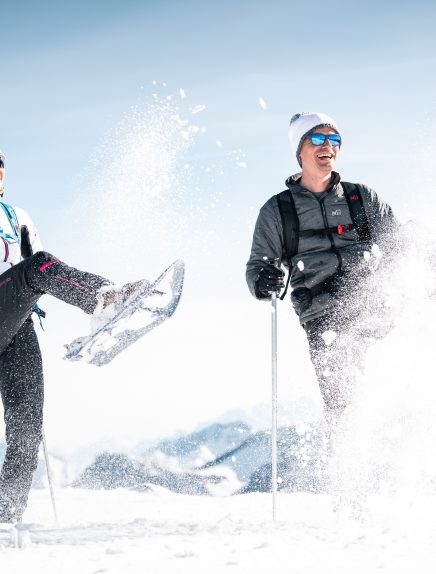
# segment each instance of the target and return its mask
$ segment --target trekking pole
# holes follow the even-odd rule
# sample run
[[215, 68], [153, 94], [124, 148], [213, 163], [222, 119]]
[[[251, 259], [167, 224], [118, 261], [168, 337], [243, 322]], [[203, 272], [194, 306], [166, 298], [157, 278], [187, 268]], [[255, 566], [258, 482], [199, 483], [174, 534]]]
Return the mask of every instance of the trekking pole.
[[[271, 441], [271, 480], [272, 502], [272, 519], [276, 522], [277, 492], [277, 412], [278, 408], [277, 393], [277, 291], [271, 291], [271, 316], [272, 370], [272, 418]], [[278, 266], [278, 259], [267, 260], [272, 265]]]
[[272, 453], [272, 471], [271, 475], [272, 493], [272, 512], [273, 522], [276, 518], [277, 479], [277, 292], [273, 291], [271, 295], [272, 306], [271, 310], [272, 320], [272, 401], [272, 429], [271, 433]]
[[56, 526], [60, 526], [59, 525], [56, 502], [54, 494], [52, 476], [48, 453], [47, 444], [44, 429], [42, 431], [42, 439], [43, 449], [46, 467], [47, 474], [50, 493], [51, 498], [54, 517]]

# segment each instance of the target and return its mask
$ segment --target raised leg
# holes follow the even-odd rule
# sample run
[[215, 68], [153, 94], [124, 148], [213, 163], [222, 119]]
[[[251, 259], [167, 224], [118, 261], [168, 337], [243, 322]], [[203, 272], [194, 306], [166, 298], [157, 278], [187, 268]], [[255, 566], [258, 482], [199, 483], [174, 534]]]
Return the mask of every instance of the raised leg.
[[97, 275], [78, 270], [65, 264], [49, 253], [41, 251], [19, 263], [0, 276], [0, 314], [2, 318], [0, 325], [0, 353], [4, 350], [32, 312], [34, 305], [43, 294], [50, 294], [57, 298], [80, 308], [86, 313], [91, 314], [97, 305], [97, 293], [102, 286], [111, 284], [108, 280]]

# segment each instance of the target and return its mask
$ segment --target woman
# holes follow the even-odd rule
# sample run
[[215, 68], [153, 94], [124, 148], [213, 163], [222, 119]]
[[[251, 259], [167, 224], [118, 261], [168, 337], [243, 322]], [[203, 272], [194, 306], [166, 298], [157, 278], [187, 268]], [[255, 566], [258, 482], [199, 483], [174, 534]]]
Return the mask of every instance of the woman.
[[37, 465], [38, 451], [42, 436], [43, 410], [43, 373], [41, 355], [31, 316], [34, 311], [39, 311], [36, 305], [39, 298], [44, 294], [50, 294], [93, 315], [93, 320], [100, 326], [111, 319], [129, 297], [145, 284], [145, 280], [119, 287], [102, 277], [72, 268], [43, 250], [36, 228], [26, 212], [3, 202], [5, 170], [5, 156], [0, 152], [0, 374], [0, 391], [3, 403], [6, 428], [6, 453], [0, 476], [0, 522], [20, 522], [26, 506], [33, 473]]

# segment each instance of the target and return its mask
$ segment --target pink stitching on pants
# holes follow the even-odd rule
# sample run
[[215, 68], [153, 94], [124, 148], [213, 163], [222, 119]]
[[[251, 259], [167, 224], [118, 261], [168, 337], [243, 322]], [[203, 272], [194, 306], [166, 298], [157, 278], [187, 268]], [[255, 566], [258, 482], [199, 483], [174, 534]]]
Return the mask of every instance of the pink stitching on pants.
[[81, 289], [90, 293], [92, 292], [91, 290], [77, 283], [59, 275], [58, 274], [55, 278], [68, 283]]
[[44, 272], [46, 268], [47, 268], [59, 262], [58, 260], [54, 260], [56, 261], [51, 261], [46, 263], [39, 268], [40, 273], [41, 272]]

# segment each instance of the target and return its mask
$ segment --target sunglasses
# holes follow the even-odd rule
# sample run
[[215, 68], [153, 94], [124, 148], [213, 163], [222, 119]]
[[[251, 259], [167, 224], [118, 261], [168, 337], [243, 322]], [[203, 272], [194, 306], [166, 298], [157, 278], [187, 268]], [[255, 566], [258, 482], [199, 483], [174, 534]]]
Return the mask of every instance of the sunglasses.
[[338, 134], [328, 134], [328, 135], [320, 133], [312, 133], [307, 136], [311, 141], [312, 145], [316, 146], [320, 146], [325, 144], [325, 143], [328, 138], [330, 144], [334, 147], [341, 145], [341, 136]]

